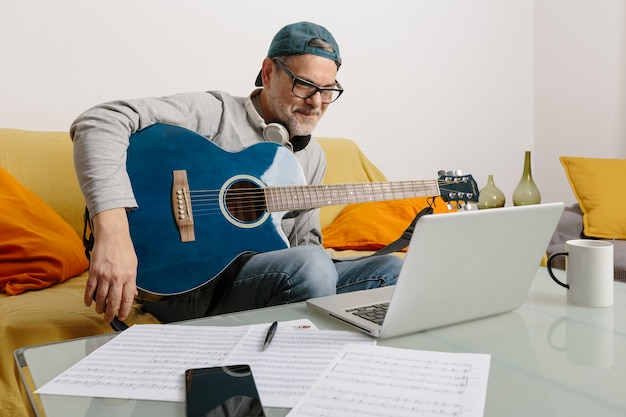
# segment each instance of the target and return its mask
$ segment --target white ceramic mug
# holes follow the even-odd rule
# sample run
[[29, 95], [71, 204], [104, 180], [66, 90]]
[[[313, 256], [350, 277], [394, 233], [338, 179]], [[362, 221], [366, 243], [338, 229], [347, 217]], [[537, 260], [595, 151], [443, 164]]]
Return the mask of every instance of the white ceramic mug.
[[[608, 307], [613, 305], [614, 271], [614, 248], [612, 242], [584, 239], [568, 240], [566, 244], [566, 252], [555, 253], [550, 256], [547, 263], [547, 268], [550, 275], [555, 282], [568, 289], [567, 298], [569, 303], [587, 307]], [[562, 282], [555, 277], [552, 270], [552, 261], [559, 256], [566, 256], [566, 283]]]

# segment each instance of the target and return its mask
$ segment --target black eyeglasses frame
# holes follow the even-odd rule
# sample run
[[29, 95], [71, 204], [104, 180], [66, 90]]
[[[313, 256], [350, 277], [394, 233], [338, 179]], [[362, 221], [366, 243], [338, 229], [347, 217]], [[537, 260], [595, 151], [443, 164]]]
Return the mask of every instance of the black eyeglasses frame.
[[[329, 104], [334, 102], [343, 94], [344, 90], [339, 82], [335, 79], [335, 88], [327, 87], [321, 87], [311, 82], [297, 76], [281, 61], [277, 59], [272, 59], [292, 80], [292, 93], [296, 96], [303, 99], [307, 99], [313, 96], [319, 92], [322, 98], [322, 103]], [[308, 95], [304, 96], [296, 93], [296, 85], [312, 88], [314, 90]], [[334, 92], [338, 95], [330, 101], [324, 101], [324, 92], [330, 92], [332, 97]]]

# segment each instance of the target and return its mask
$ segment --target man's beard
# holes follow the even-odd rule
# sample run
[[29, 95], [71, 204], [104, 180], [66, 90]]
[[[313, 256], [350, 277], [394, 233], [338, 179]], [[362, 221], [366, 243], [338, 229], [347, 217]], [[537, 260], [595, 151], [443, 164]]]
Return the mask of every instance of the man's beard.
[[[322, 114], [321, 110], [307, 105], [293, 107], [287, 113], [287, 123], [288, 129], [293, 136], [303, 136], [310, 135], [315, 128]], [[307, 119], [303, 122], [298, 121], [296, 114], [301, 113], [310, 116], [318, 116], [314, 119]]]
[[[305, 104], [292, 107], [282, 104], [278, 104], [275, 109], [275, 113], [279, 122], [285, 126], [289, 132], [291, 136], [306, 136], [312, 133], [322, 115], [322, 110]], [[316, 115], [317, 117], [313, 119], [308, 119], [303, 122], [299, 121], [296, 115], [298, 112], [307, 115]], [[279, 102], [277, 99], [275, 102]]]

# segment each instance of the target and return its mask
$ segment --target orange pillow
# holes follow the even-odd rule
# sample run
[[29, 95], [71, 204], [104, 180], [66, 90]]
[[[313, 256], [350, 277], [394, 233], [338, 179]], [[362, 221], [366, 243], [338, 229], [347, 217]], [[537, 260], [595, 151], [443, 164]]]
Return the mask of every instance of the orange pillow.
[[[324, 247], [342, 250], [354, 249], [359, 250], [377, 250], [383, 247], [399, 238], [417, 214], [424, 208], [428, 206], [428, 197], [421, 197], [412, 199], [372, 202], [348, 205], [331, 224], [322, 230]], [[434, 213], [442, 213], [450, 211], [440, 197], [435, 198]]]
[[89, 267], [81, 241], [72, 227], [42, 200], [26, 188], [5, 171], [0, 168], [0, 291], [10, 295], [17, 295], [30, 290], [45, 288], [82, 273]]

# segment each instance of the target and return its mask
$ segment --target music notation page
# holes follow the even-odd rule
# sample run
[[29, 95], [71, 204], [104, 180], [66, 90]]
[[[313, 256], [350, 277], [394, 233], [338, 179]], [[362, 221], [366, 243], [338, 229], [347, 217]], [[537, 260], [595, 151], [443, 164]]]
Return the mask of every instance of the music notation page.
[[490, 361], [490, 355], [420, 351], [374, 346], [351, 345], [345, 348], [328, 367], [304, 397], [288, 415], [288, 417], [351, 417], [356, 416], [379, 417], [459, 416], [470, 417], [483, 417]]
[[244, 363], [250, 365], [264, 406], [292, 408], [305, 394], [315, 381], [343, 348], [347, 344], [356, 343], [370, 345], [375, 344], [375, 339], [363, 334], [349, 331], [319, 330], [311, 331], [281, 331], [277, 332], [268, 348], [264, 351], [259, 350], [259, 341], [263, 340], [267, 332], [267, 326], [251, 328], [249, 336], [241, 342], [224, 363], [228, 365]]
[[166, 401], [185, 401], [185, 388], [184, 373], [185, 369], [237, 364], [249, 364], [258, 387], [262, 403], [270, 407], [293, 407], [345, 345], [354, 343], [370, 345], [376, 342], [371, 337], [354, 332], [325, 330], [317, 330], [309, 320], [281, 321], [272, 342], [266, 350], [261, 349], [270, 324], [234, 327], [148, 324], [132, 326], [67, 370], [37, 390], [37, 394], [50, 394]]

